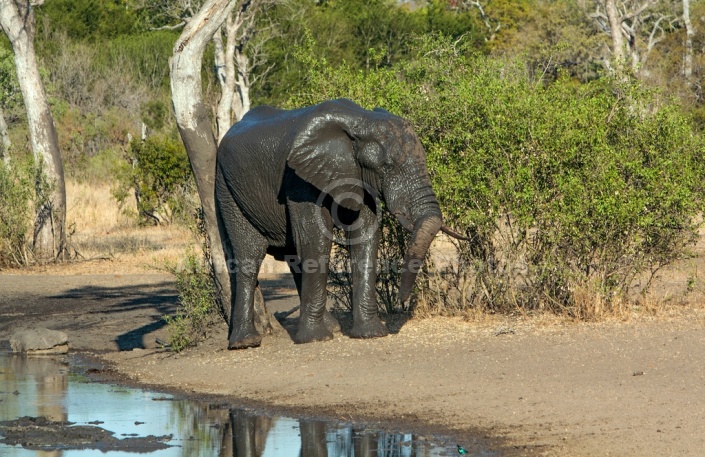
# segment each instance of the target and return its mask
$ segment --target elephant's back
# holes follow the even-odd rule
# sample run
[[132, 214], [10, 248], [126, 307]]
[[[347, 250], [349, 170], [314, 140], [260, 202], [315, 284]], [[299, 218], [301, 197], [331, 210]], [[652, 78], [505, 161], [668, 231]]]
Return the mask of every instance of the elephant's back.
[[218, 149], [218, 167], [228, 185], [231, 194], [246, 217], [256, 227], [274, 244], [283, 245], [286, 241], [286, 213], [285, 200], [280, 196], [286, 168], [286, 160], [296, 135], [295, 119], [287, 114], [292, 112], [269, 107], [257, 107], [246, 114], [243, 119], [234, 125], [222, 139]]

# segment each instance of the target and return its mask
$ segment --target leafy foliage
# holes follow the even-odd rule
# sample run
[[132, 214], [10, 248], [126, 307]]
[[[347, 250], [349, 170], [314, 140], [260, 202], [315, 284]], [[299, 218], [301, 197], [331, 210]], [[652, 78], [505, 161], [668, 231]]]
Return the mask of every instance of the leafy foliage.
[[206, 336], [208, 328], [221, 320], [216, 308], [216, 297], [215, 288], [210, 270], [210, 266], [205, 263], [203, 257], [190, 252], [180, 265], [171, 265], [166, 268], [176, 277], [176, 285], [179, 296], [179, 306], [175, 315], [165, 317], [170, 333], [170, 346], [174, 351], [179, 352], [199, 342]]
[[[53, 0], [43, 5], [40, 12], [41, 16], [47, 18], [54, 27], [58, 26], [73, 39], [88, 40], [94, 40], [126, 34], [136, 31], [137, 17], [127, 0]], [[40, 21], [39, 25], [46, 24]]]
[[193, 179], [185, 150], [181, 142], [168, 136], [154, 136], [148, 138], [143, 142], [135, 139], [130, 144], [127, 155], [127, 164], [123, 165], [119, 172], [119, 187], [114, 190], [114, 195], [120, 204], [125, 204], [132, 190], [137, 200], [137, 207], [141, 223], [161, 224], [174, 222], [179, 217], [189, 215], [189, 198], [194, 189]]
[[[309, 69], [307, 90], [290, 98], [294, 107], [344, 95], [369, 108], [380, 105], [412, 121], [426, 150], [429, 170], [446, 221], [461, 229], [475, 241], [458, 244], [454, 263], [443, 271], [430, 271], [428, 283], [444, 289], [424, 291], [423, 296], [433, 304], [438, 301], [501, 312], [521, 309], [548, 309], [584, 318], [627, 300], [635, 281], [649, 275], [678, 258], [696, 235], [696, 217], [702, 208], [703, 144], [676, 103], [645, 90], [635, 83], [603, 79], [583, 85], [563, 76], [550, 84], [530, 76], [522, 63], [477, 55], [447, 39], [425, 39], [417, 43], [424, 57], [386, 69], [363, 73], [344, 66], [333, 68], [312, 53], [313, 45], [301, 54]], [[384, 230], [383, 245], [393, 242]], [[450, 280], [439, 284], [439, 275]]]
[[15, 66], [12, 52], [0, 46], [0, 108], [5, 109], [10, 108], [21, 100], [19, 85], [17, 79]]
[[159, 94], [162, 90], [169, 91], [169, 66], [168, 61], [172, 54], [174, 44], [178, 36], [178, 32], [168, 31], [149, 31], [127, 35], [122, 35], [110, 40], [105, 44], [106, 52], [98, 61], [101, 67], [113, 70], [117, 68], [127, 67], [136, 80], [145, 85], [152, 93]]
[[9, 266], [18, 266], [27, 264], [27, 238], [31, 225], [31, 202], [34, 194], [32, 165], [31, 161], [18, 161], [12, 166], [7, 166], [0, 160], [0, 213], [2, 217], [0, 221], [0, 267]]

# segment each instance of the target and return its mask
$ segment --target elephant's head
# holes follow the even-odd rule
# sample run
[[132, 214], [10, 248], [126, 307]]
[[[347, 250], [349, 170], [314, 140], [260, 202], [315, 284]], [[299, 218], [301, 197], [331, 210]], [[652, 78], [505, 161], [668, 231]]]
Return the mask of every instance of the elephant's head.
[[348, 100], [342, 99], [322, 103], [311, 108], [311, 117], [306, 129], [298, 134], [288, 160], [289, 165], [297, 175], [330, 195], [336, 204], [356, 212], [364, 204], [365, 192], [382, 196], [390, 212], [395, 215], [401, 224], [412, 232], [411, 240], [404, 259], [399, 294], [400, 302], [405, 302], [409, 297], [419, 269], [432, 241], [442, 226], [442, 219], [439, 205], [432, 188], [425, 161], [425, 152], [409, 122], [382, 109], [366, 110]]

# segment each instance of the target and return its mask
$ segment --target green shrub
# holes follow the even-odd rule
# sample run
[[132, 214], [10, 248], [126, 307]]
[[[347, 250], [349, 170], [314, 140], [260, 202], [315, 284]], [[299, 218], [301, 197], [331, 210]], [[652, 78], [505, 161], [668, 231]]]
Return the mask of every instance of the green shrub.
[[189, 252], [181, 265], [169, 265], [167, 269], [176, 277], [176, 285], [179, 296], [179, 302], [176, 314], [165, 318], [169, 327], [170, 339], [170, 347], [178, 352], [188, 347], [195, 345], [205, 337], [210, 326], [222, 320], [216, 308], [216, 295], [214, 283], [210, 272], [210, 268], [204, 257], [193, 252]]
[[21, 100], [21, 94], [17, 79], [13, 53], [9, 50], [0, 47], [0, 108], [7, 109], [17, 105]]
[[[344, 66], [334, 69], [315, 57], [312, 44], [298, 56], [308, 65], [307, 89], [289, 100], [293, 107], [338, 97], [348, 97], [368, 108], [380, 106], [411, 120], [427, 152], [428, 167], [446, 222], [466, 233], [474, 241], [457, 243], [453, 264], [440, 270], [428, 269], [419, 296], [428, 308], [440, 311], [476, 309], [505, 312], [545, 309], [587, 319], [628, 300], [633, 286], [646, 291], [652, 274], [681, 257], [698, 232], [697, 217], [702, 208], [703, 143], [675, 102], [643, 89], [636, 83], [603, 78], [584, 85], [562, 76], [550, 84], [528, 76], [525, 64], [471, 54], [460, 44], [437, 38], [426, 38], [418, 43], [418, 59], [389, 68], [363, 73]], [[397, 242], [385, 223], [382, 246]]]
[[175, 139], [165, 136], [148, 137], [144, 142], [135, 139], [130, 143], [127, 155], [127, 162], [117, 172], [119, 186], [112, 192], [119, 204], [125, 205], [131, 193], [135, 196], [140, 223], [147, 224], [162, 224], [175, 222], [181, 217], [189, 216], [193, 207], [192, 197], [195, 187], [187, 155], [182, 143]]
[[126, 6], [124, 2], [116, 0], [56, 0], [45, 4], [38, 8], [38, 25], [41, 30], [47, 27], [58, 27], [74, 39], [91, 40], [131, 33], [135, 31], [137, 22], [133, 9]]
[[31, 231], [32, 215], [32, 201], [34, 194], [33, 166], [31, 160], [26, 160], [9, 166], [0, 160], [0, 214], [3, 214], [0, 218], [0, 267], [25, 265], [29, 262], [28, 235]]

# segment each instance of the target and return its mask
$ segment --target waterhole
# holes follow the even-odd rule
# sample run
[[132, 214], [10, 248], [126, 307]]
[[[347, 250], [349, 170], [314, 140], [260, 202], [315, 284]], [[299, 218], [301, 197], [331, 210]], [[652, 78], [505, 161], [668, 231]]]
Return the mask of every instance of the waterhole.
[[72, 356], [56, 357], [27, 357], [0, 352], [0, 455], [6, 457], [46, 456], [61, 457], [104, 455], [112, 457], [146, 453], [151, 456], [250, 457], [369, 457], [409, 457], [457, 455], [456, 445], [409, 433], [393, 433], [364, 426], [288, 417], [275, 417], [248, 410], [187, 400], [146, 390], [128, 388], [90, 381], [80, 360]]

